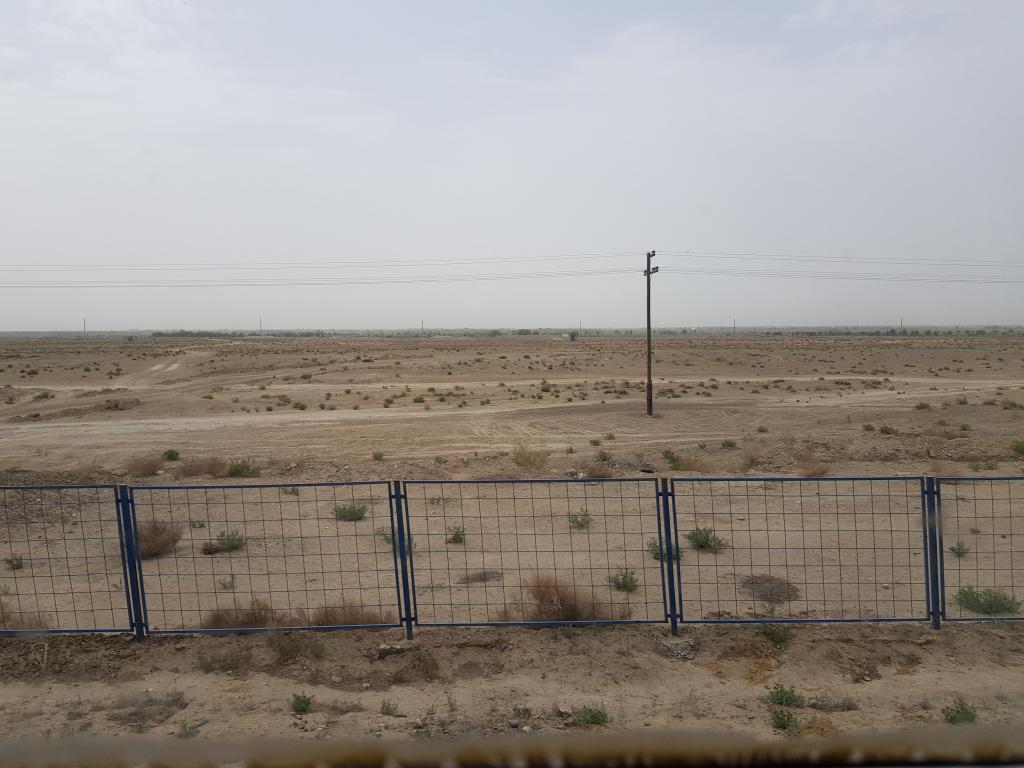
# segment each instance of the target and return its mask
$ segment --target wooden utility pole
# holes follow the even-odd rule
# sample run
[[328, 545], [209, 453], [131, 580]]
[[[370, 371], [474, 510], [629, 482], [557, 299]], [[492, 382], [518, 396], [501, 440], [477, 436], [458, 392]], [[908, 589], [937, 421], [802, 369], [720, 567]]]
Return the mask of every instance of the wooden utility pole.
[[646, 410], [647, 415], [653, 415], [653, 398], [654, 394], [652, 372], [652, 338], [651, 315], [651, 275], [658, 272], [658, 267], [652, 267], [651, 264], [656, 252], [652, 250], [646, 254], [646, 268], [644, 272], [646, 279], [646, 309], [647, 331], [647, 365]]

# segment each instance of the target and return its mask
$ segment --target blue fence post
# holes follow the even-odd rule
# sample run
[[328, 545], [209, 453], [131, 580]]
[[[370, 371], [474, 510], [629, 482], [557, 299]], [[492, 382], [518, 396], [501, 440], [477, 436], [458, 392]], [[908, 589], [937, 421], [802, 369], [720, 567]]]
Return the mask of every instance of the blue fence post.
[[121, 526], [124, 533], [124, 548], [122, 552], [124, 571], [126, 575], [129, 600], [130, 626], [137, 641], [145, 638], [147, 631], [141, 582], [142, 578], [132, 492], [128, 485], [118, 485], [116, 490], [117, 508]]
[[925, 477], [924, 482], [924, 490], [926, 538], [927, 543], [925, 560], [927, 571], [926, 577], [927, 581], [928, 612], [932, 629], [939, 629], [941, 625], [941, 608], [942, 598], [941, 593], [940, 564], [943, 554], [940, 543], [939, 530], [939, 519], [937, 507], [937, 499], [936, 482], [934, 477]]
[[661, 488], [657, 494], [660, 504], [660, 512], [662, 516], [664, 536], [663, 556], [666, 572], [667, 595], [671, 628], [671, 634], [678, 635], [679, 610], [676, 592], [677, 575], [676, 570], [679, 566], [678, 558], [674, 556], [674, 538], [673, 533], [675, 529], [673, 512], [674, 508], [674, 483], [670, 486], [669, 479], [662, 478], [659, 482]]
[[411, 590], [409, 574], [409, 559], [412, 553], [407, 551], [407, 538], [404, 509], [407, 499], [402, 481], [395, 480], [391, 483], [392, 490], [391, 495], [394, 502], [395, 520], [395, 545], [392, 552], [398, 557], [402, 588], [401, 590], [403, 615], [401, 619], [405, 626], [407, 639], [413, 639], [413, 619], [410, 594]]

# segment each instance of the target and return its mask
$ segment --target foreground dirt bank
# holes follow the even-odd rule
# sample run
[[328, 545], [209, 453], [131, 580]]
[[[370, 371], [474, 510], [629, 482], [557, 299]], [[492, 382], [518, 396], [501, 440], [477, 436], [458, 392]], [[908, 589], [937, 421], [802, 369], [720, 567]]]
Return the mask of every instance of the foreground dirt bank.
[[[884, 731], [943, 724], [950, 713], [974, 711], [980, 724], [1011, 724], [1024, 722], [1024, 627], [1010, 624], [949, 625], [937, 632], [920, 625], [796, 626], [790, 638], [767, 638], [757, 626], [684, 627], [684, 643], [668, 648], [673, 639], [662, 626], [539, 630], [500, 628], [423, 630], [408, 643], [399, 631], [161, 637], [138, 643], [123, 637], [46, 636], [0, 640], [0, 736], [51, 737], [81, 734], [197, 737], [296, 736], [315, 738], [366, 737], [409, 738], [565, 730], [684, 729], [716, 730], [761, 737], [799, 737]], [[770, 702], [768, 690], [778, 683], [794, 690], [796, 707]], [[292, 706], [295, 694], [312, 697], [308, 713], [295, 714]], [[595, 712], [607, 714], [607, 726], [584, 725], [600, 718]]]

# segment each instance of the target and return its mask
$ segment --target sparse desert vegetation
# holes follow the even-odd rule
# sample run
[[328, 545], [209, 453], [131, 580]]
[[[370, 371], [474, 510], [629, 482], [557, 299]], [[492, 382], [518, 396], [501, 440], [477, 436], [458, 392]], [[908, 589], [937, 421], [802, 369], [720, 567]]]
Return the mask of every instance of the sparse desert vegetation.
[[[656, 419], [643, 418], [642, 351], [635, 339], [539, 337], [292, 339], [2, 340], [0, 409], [10, 431], [0, 443], [0, 469], [8, 486], [84, 482], [196, 486], [188, 497], [139, 495], [140, 540], [163, 541], [141, 564], [149, 582], [160, 572], [166, 581], [148, 593], [151, 626], [269, 629], [266, 638], [216, 636], [196, 651], [196, 670], [178, 653], [179, 674], [222, 674], [254, 701], [259, 724], [304, 721], [331, 734], [379, 727], [381, 698], [402, 705], [400, 714], [383, 718], [386, 730], [419, 738], [448, 733], [470, 720], [474, 728], [505, 730], [514, 701], [522, 728], [575, 727], [574, 709], [600, 707], [617, 728], [651, 720], [656, 728], [716, 718], [748, 733], [787, 738], [831, 727], [846, 733], [874, 724], [941, 724], [957, 690], [987, 724], [1016, 706], [994, 699], [988, 651], [1012, 654], [1011, 637], [964, 641], [968, 624], [951, 625], [927, 645], [891, 650], [905, 641], [884, 627], [843, 627], [843, 659], [822, 656], [839, 641], [823, 627], [777, 623], [688, 629], [704, 667], [663, 660], [646, 628], [523, 630], [494, 629], [484, 643], [448, 629], [417, 630], [417, 644], [402, 647], [399, 633], [328, 635], [320, 651], [286, 628], [385, 625], [395, 622], [388, 499], [380, 488], [342, 492], [308, 483], [389, 478], [450, 480], [573, 479], [575, 486], [451, 485], [409, 489], [420, 618], [445, 618], [444, 599], [492, 620], [566, 622], [661, 615], [659, 583], [664, 554], [651, 518], [636, 528], [653, 477], [676, 476], [694, 484], [679, 498], [681, 552], [673, 546], [673, 561], [702, 566], [725, 586], [684, 582], [687, 614], [777, 620], [823, 609], [814, 586], [772, 538], [771, 566], [741, 567], [764, 527], [783, 524], [756, 505], [785, 499], [785, 525], [815, 530], [816, 512], [847, 492], [834, 478], [863, 475], [986, 477], [1024, 472], [1019, 403], [1024, 401], [1024, 349], [1016, 339], [872, 339], [803, 336], [714, 338], [658, 338]], [[8, 496], [14, 532], [29, 519], [46, 521], [48, 545], [23, 535], [6, 542], [0, 572], [0, 628], [12, 630], [67, 626], [69, 604], [37, 602], [30, 586], [52, 567], [54, 531], [66, 531], [70, 558], [96, 542], [98, 505]], [[998, 510], [971, 503], [987, 487], [944, 487], [947, 610], [967, 616], [1020, 615], [1020, 583], [977, 578], [1012, 542]], [[496, 685], [496, 655], [513, 675], [542, 658], [553, 660], [548, 677], [566, 696], [557, 704]], [[589, 553], [586, 567], [511, 566], [512, 540], [537, 535], [554, 549]], [[218, 716], [191, 703], [151, 732], [192, 739], [220, 733]], [[928, 709], [900, 693], [902, 681], [939, 680], [912, 657], [944, 658], [955, 653], [967, 672], [946, 671]], [[616, 670], [626, 695], [606, 700], [571, 685], [597, 659]], [[81, 708], [79, 722], [62, 714], [74, 702], [49, 698], [49, 730], [56, 735], [87, 721], [129, 731], [138, 726]], [[701, 691], [719, 685], [709, 669], [745, 687], [750, 708], [742, 716]], [[732, 523], [699, 476], [737, 476], [749, 484], [733, 500]], [[801, 474], [819, 489], [799, 491], [804, 507], [760, 477]], [[772, 704], [764, 694], [775, 680], [784, 680], [803, 706]], [[169, 574], [192, 578], [198, 579], [179, 610]], [[273, 662], [264, 699], [246, 675]], [[403, 678], [426, 694], [413, 705], [392, 689]], [[314, 700], [309, 715], [289, 716], [295, 691]], [[369, 679], [334, 649], [336, 642], [361, 664], [383, 671]], [[894, 574], [878, 594], [902, 596], [903, 574]], [[340, 559], [321, 566], [319, 545], [329, 540]], [[597, 482], [608, 477], [636, 478], [648, 484], [635, 487]], [[327, 585], [330, 569], [341, 567], [344, 592]], [[23, 659], [7, 656], [14, 691]], [[644, 710], [652, 691], [674, 705]], [[107, 587], [115, 602], [123, 588], [117, 573]], [[235, 690], [220, 683], [227, 711]], [[248, 487], [245, 495], [209, 487]], [[45, 715], [27, 715], [39, 732]], [[106, 534], [117, 552], [113, 518]], [[448, 715], [449, 688], [459, 714]]]

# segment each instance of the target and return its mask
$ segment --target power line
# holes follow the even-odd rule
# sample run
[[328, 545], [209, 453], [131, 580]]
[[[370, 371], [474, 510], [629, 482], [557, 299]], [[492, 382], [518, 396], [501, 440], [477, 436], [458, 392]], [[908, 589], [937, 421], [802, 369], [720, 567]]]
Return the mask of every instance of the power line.
[[[131, 264], [46, 264], [34, 265], [24, 264], [0, 266], [0, 271], [15, 272], [65, 272], [118, 271], [132, 272], [149, 271], [210, 271], [233, 270], [268, 270], [289, 269], [380, 268], [380, 259], [368, 260], [314, 261], [220, 263], [184, 263], [180, 262], [139, 265]], [[440, 259], [388, 260], [388, 265], [403, 266], [437, 266], [561, 261], [618, 258], [636, 256], [625, 252], [613, 253], [567, 254], [549, 256], [505, 257], [460, 259]]]
[[[380, 262], [377, 258], [320, 261], [216, 262], [169, 262], [145, 264], [19, 264], [0, 266], [0, 272], [174, 272], [304, 270], [324, 270], [370, 268], [378, 269]], [[1024, 261], [981, 259], [953, 259], [898, 257], [836, 257], [767, 252], [693, 250], [659, 251], [666, 257], [701, 259], [836, 264], [895, 265], [980, 268], [995, 267], [1017, 269], [1024, 269]], [[590, 260], [595, 259], [634, 259], [636, 253], [614, 252], [572, 253], [543, 256], [520, 256], [459, 259], [451, 258], [401, 259], [388, 260], [389, 265], [406, 267], [429, 266], [448, 266]]]
[[1024, 261], [974, 259], [967, 261], [931, 258], [895, 257], [830, 257], [775, 253], [712, 251], [700, 251], [687, 250], [662, 252], [665, 256], [707, 259], [718, 259], [752, 261], [787, 261], [821, 263], [854, 264], [915, 265], [920, 266], [1007, 267], [1024, 270]]

